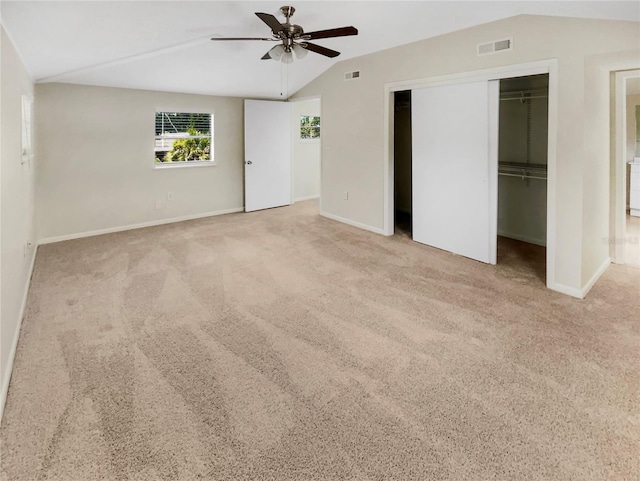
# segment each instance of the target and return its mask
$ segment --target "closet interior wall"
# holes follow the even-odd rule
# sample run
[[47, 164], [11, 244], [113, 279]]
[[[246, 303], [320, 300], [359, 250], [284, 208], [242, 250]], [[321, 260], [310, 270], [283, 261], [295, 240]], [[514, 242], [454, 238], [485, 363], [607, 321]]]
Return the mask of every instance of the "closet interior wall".
[[500, 85], [499, 132], [498, 209], [498, 235], [542, 246], [546, 246], [547, 194], [548, 96], [548, 74], [501, 80]]

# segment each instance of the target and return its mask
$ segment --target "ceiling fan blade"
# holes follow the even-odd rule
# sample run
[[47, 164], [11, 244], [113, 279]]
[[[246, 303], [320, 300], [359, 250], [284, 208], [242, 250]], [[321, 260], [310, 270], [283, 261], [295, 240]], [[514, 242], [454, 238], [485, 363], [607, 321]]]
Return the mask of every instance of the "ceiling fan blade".
[[270, 52], [272, 50], [269, 50], [265, 55], [261, 57], [261, 60], [269, 60], [271, 59]]
[[347, 26], [349, 27], [344, 27], [324, 30], [312, 32], [305, 32], [302, 36], [302, 38], [313, 40], [325, 38], [339, 37], [346, 36], [357, 35], [358, 31], [355, 27], [351, 26]]
[[249, 40], [270, 41], [278, 41], [278, 39], [272, 38], [267, 38], [247, 37], [214, 37], [210, 39], [213, 41], [224, 41], [245, 40]]
[[271, 15], [272, 14], [256, 12], [255, 14], [265, 23], [270, 27], [274, 34], [278, 34], [280, 32], [284, 29], [283, 25], [277, 20], [275, 16]]
[[340, 53], [340, 52], [333, 50], [314, 44], [307, 42], [305, 42], [300, 44], [308, 50], [332, 58], [337, 57]]

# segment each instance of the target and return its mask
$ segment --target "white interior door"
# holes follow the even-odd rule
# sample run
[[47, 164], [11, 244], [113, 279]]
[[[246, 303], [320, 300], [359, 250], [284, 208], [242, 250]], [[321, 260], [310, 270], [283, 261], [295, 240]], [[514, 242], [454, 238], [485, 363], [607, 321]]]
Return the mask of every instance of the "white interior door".
[[412, 228], [415, 241], [452, 252], [487, 263], [495, 264], [497, 255], [497, 162], [499, 95], [499, 81], [477, 82], [412, 90]]
[[245, 211], [248, 212], [291, 204], [291, 111], [290, 104], [285, 102], [245, 100]]

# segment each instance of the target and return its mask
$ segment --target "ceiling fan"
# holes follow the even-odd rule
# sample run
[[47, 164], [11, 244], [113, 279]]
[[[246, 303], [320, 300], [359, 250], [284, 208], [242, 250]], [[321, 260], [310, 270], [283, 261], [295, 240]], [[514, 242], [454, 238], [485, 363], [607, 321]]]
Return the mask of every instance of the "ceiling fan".
[[310, 51], [332, 58], [338, 56], [340, 52], [308, 42], [310, 40], [357, 35], [359, 30], [352, 26], [336, 28], [305, 33], [302, 27], [289, 21], [296, 9], [291, 6], [283, 6], [279, 10], [286, 19], [285, 23], [280, 23], [275, 16], [267, 13], [255, 12], [258, 17], [271, 28], [272, 37], [261, 38], [257, 37], [211, 38], [214, 41], [245, 40], [276, 41], [281, 43], [270, 49], [262, 58], [262, 60], [271, 59], [285, 63], [293, 63], [293, 52], [299, 60], [301, 59]]

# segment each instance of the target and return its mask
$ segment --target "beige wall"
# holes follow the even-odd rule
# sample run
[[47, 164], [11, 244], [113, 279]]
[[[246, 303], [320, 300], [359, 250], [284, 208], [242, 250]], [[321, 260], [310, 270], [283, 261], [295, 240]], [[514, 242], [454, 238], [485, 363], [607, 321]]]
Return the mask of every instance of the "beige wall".
[[[611, 142], [615, 143], [615, 137], [610, 136], [611, 116], [611, 72], [619, 70], [627, 70], [640, 67], [640, 49], [630, 51], [612, 52], [592, 55], [585, 58], [584, 67], [585, 94], [583, 103], [584, 107], [582, 115], [583, 123], [582, 173], [583, 187], [582, 222], [582, 265], [581, 278], [583, 286], [589, 286], [607, 264], [611, 249], [608, 241], [612, 234], [610, 217], [612, 196], [611, 185], [612, 180], [611, 167]], [[636, 23], [635, 31], [640, 33], [640, 27]], [[640, 45], [640, 40], [635, 40], [634, 46]]]
[[[243, 205], [243, 99], [61, 84], [38, 84], [36, 88], [38, 143], [43, 147], [39, 153], [37, 192], [37, 230], [41, 240], [202, 214], [241, 209]], [[154, 169], [154, 115], [156, 110], [214, 112], [214, 151], [216, 166]], [[173, 200], [168, 200], [168, 192], [173, 192]]]
[[[581, 291], [594, 270], [609, 254], [603, 240], [583, 258], [583, 192], [597, 189], [597, 195], [592, 201], [605, 206], [594, 210], [588, 229], [590, 238], [600, 237], [603, 225], [608, 225], [608, 187], [604, 193], [601, 180], [591, 175], [583, 181], [585, 166], [598, 164], [597, 175], [609, 165], [608, 116], [604, 130], [599, 118], [591, 121], [588, 116], [602, 114], [598, 90], [602, 88], [601, 76], [608, 73], [602, 66], [613, 52], [627, 58], [639, 56], [640, 30], [638, 22], [603, 21], [541, 16], [517, 16], [369, 55], [340, 62], [295, 94], [299, 96], [322, 95], [324, 122], [322, 187], [323, 208], [329, 213], [378, 229], [383, 228], [384, 128], [384, 83], [424, 78], [548, 59], [558, 59], [558, 96], [557, 165], [554, 209], [556, 214], [555, 237], [556, 254], [554, 283], [558, 289], [575, 294]], [[476, 44], [513, 36], [514, 51], [480, 57], [476, 55]], [[343, 73], [351, 70], [361, 70], [361, 80], [344, 82]], [[346, 189], [350, 192], [349, 201], [343, 201], [340, 193]], [[594, 96], [597, 104], [593, 109], [589, 106]], [[592, 64], [594, 71], [588, 71], [587, 66]], [[609, 90], [605, 89], [604, 95], [608, 98]], [[587, 129], [592, 138], [586, 139]]]
[[1, 76], [0, 99], [1, 108], [0, 187], [0, 272], [0, 371], [2, 385], [0, 395], [0, 418], [2, 412], [10, 378], [12, 361], [28, 285], [30, 268], [35, 251], [34, 247], [25, 250], [25, 244], [30, 241], [35, 245], [33, 233], [33, 189], [34, 179], [33, 164], [22, 164], [22, 96], [26, 95], [33, 98], [33, 83], [3, 27], [1, 33]]
[[[291, 126], [293, 174], [293, 201], [319, 197], [320, 191], [320, 152], [321, 140], [300, 140], [300, 116], [306, 115], [320, 116], [320, 99], [309, 99], [291, 103], [292, 119]], [[322, 118], [321, 120], [321, 137], [322, 135]]]

